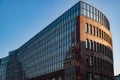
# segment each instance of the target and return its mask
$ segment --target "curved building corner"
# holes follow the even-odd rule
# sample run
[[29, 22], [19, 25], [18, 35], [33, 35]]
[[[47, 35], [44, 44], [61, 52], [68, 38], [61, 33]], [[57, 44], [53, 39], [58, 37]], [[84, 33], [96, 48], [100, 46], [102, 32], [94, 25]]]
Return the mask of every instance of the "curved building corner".
[[80, 1], [77, 3], [59, 17], [41, 31], [15, 51], [10, 52], [9, 56], [8, 57], [4, 59], [0, 59], [0, 79], [7, 80], [114, 80], [113, 61], [113, 52], [112, 39], [112, 35], [110, 31], [110, 25], [109, 21], [105, 15], [97, 9], [91, 5], [88, 4], [82, 1]]

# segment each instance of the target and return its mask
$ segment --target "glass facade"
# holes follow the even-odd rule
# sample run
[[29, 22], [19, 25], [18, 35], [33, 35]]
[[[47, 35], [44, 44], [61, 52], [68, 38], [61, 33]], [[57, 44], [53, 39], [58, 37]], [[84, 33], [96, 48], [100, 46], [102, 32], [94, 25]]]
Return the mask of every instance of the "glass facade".
[[54, 72], [59, 70], [64, 69], [64, 62], [66, 55], [70, 48], [76, 45], [76, 18], [79, 14], [79, 3], [76, 4], [76, 5], [71, 8], [66, 12], [49, 25], [30, 40], [17, 50], [19, 58], [20, 61], [23, 66], [23, 67], [25, 71], [26, 77], [31, 78], [35, 77], [49, 73]]
[[80, 14], [86, 16], [91, 19], [94, 20], [103, 25], [108, 29], [110, 30], [110, 29], [109, 25], [110, 27], [109, 22], [108, 20], [104, 14], [94, 7], [86, 3], [81, 1], [80, 4]]
[[11, 51], [9, 56], [9, 60], [7, 64], [6, 71], [6, 80], [26, 80], [26, 77], [25, 79], [23, 68], [20, 61], [19, 62], [18, 56], [16, 52], [18, 51], [15, 50], [13, 51]]
[[[79, 26], [77, 26], [78, 20], [77, 18], [81, 16], [84, 16], [91, 19], [96, 22], [103, 25], [109, 30], [109, 23], [106, 17], [100, 11], [88, 4], [82, 1], [80, 1], [72, 7], [54, 21], [41, 31], [32, 38], [18, 49], [9, 53], [9, 60], [7, 64], [6, 71], [6, 80], [27, 80], [40, 76], [54, 72], [66, 69], [66, 71], [65, 73], [68, 74], [68, 75], [64, 75], [66, 76], [66, 80], [76, 80], [76, 75], [70, 75], [69, 79], [68, 77], [69, 75], [69, 73], [75, 74], [76, 67], [76, 58], [78, 58], [79, 57], [75, 55], [81, 53], [76, 53], [75, 49], [77, 46], [77, 27], [81, 27]], [[108, 34], [101, 30], [100, 30], [94, 26], [90, 25], [87, 22], [85, 25], [85, 33], [89, 33], [104, 39], [110, 43], [112, 46], [111, 38], [109, 41], [110, 36], [107, 35]], [[86, 47], [84, 48], [88, 49], [96, 51], [96, 52], [101, 49], [102, 48], [103, 49], [104, 45], [102, 45], [95, 41], [91, 40], [88, 37], [84, 42]], [[86, 60], [88, 65], [91, 66], [95, 65], [95, 63], [93, 63], [94, 59], [92, 56], [87, 55], [87, 61], [86, 58], [83, 60]], [[90, 72], [86, 72], [88, 80], [93, 80], [93, 74]], [[53, 77], [49, 80], [62, 80], [63, 77], [62, 76], [57, 77], [57, 78]], [[0, 61], [0, 76], [3, 71], [1, 70], [4, 70], [2, 66], [1, 67], [2, 58]], [[66, 65], [67, 62], [71, 64], [73, 64], [71, 68], [67, 69], [66, 68], [67, 64]], [[112, 59], [112, 53], [109, 54], [105, 54]], [[96, 80], [100, 80], [97, 77], [100, 77], [96, 74]], [[112, 66], [112, 65], [106, 62], [108, 65]], [[72, 62], [71, 60], [75, 60], [75, 61]], [[101, 48], [99, 50], [99, 45]], [[106, 36], [108, 37], [106, 39], [105, 35]], [[105, 61], [103, 60], [102, 60], [103, 62]], [[98, 35], [101, 34], [100, 36]], [[109, 49], [104, 49], [107, 50]], [[50, 79], [45, 79], [48, 80]]]
[[6, 69], [9, 57], [4, 57], [6, 58], [1, 58], [0, 61], [0, 80], [6, 80]]
[[[67, 52], [70, 48], [71, 46], [75, 46], [76, 44], [75, 39], [76, 39], [75, 35], [76, 36], [75, 28], [75, 24], [76, 20], [74, 19], [72, 19], [69, 23], [65, 23], [62, 27], [62, 25], [56, 26], [56, 28], [52, 29], [49, 31], [44, 35], [40, 37], [35, 41], [27, 46], [22, 47], [18, 50], [18, 54], [19, 58], [20, 59], [22, 64], [25, 69], [25, 73], [27, 74], [26, 76], [30, 78], [35, 77], [39, 75], [47, 74], [48, 73], [55, 72], [55, 71], [63, 69], [63, 65], [65, 58], [65, 56]], [[71, 41], [74, 40], [74, 43]]]

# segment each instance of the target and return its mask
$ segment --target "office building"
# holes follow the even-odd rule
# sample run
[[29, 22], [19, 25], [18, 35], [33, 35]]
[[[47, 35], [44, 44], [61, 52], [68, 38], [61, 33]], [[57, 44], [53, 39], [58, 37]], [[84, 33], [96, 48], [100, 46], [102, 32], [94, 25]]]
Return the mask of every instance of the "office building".
[[6, 71], [6, 80], [114, 80], [113, 61], [112, 39], [112, 35], [110, 31], [110, 25], [108, 20], [104, 14], [94, 7], [82, 1], [80, 1], [77, 3], [63, 14], [55, 20], [45, 28], [24, 44], [19, 48], [9, 53], [9, 60], [7, 64]]

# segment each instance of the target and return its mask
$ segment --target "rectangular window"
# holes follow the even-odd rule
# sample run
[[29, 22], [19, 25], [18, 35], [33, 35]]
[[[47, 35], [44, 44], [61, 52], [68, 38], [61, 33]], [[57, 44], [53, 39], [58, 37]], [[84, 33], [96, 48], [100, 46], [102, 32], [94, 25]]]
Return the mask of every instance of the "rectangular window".
[[100, 43], [100, 53], [102, 53], [102, 45]]
[[96, 36], [98, 36], [98, 28], [96, 28]]
[[87, 16], [87, 12], [88, 12], [85, 8], [84, 10], [84, 15]]
[[89, 41], [90, 40], [86, 39], [86, 48], [89, 48]]
[[103, 38], [105, 41], [105, 32], [103, 32]]
[[92, 66], [92, 57], [90, 55], [89, 60], [89, 65]]
[[95, 26], [95, 36], [97, 36], [97, 28]]
[[52, 80], [55, 80], [55, 78], [52, 78]]
[[99, 70], [100, 65], [99, 67], [99, 58], [97, 58], [97, 67]]
[[93, 80], [92, 75], [91, 71], [90, 73], [89, 71], [87, 74], [87, 80]]
[[92, 49], [93, 44], [91, 39], [90, 41], [89, 46], [90, 49]]
[[99, 47], [100, 49], [99, 45], [100, 47], [99, 43], [97, 43], [97, 47], [98, 51], [97, 49], [98, 53], [100, 51]]
[[102, 32], [102, 40], [103, 38], [104, 35], [103, 34], [103, 29]]
[[95, 57], [92, 57], [93, 68], [94, 66], [95, 68], [95, 61], [94, 63]]
[[101, 65], [100, 69], [102, 70], [103, 65], [102, 64], [102, 59], [100, 59], [100, 67]]
[[96, 43], [96, 51], [98, 51], [98, 43]]
[[88, 34], [89, 30], [89, 26], [87, 22], [86, 24], [86, 31]]
[[86, 65], [89, 66], [89, 55], [87, 55], [86, 58]]
[[94, 50], [95, 50], [95, 46], [93, 41], [92, 48]]
[[96, 42], [94, 40], [94, 49], [92, 49], [96, 51]]
[[99, 36], [101, 39], [101, 29], [99, 29]]
[[80, 12], [81, 10], [81, 15], [84, 15], [84, 9], [82, 7], [81, 9]]
[[58, 80], [62, 80], [62, 77], [60, 75]]
[[94, 66], [96, 69], [96, 57], [94, 57]]
[[95, 26], [93, 26], [93, 33], [95, 36]]
[[103, 44], [103, 54], [105, 54], [105, 46]]
[[92, 34], [92, 25], [90, 25], [90, 34]]
[[91, 50], [91, 39], [89, 43], [89, 47]]

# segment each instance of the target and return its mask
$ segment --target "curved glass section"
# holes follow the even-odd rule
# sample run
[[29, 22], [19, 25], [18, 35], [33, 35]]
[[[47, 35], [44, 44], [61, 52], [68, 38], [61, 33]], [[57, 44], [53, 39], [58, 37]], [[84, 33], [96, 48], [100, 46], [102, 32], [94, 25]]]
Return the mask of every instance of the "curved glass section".
[[80, 3], [80, 14], [88, 17], [91, 19], [96, 21], [103, 25], [109, 30], [110, 30], [110, 26], [109, 28], [110, 25], [108, 20], [104, 14], [94, 7], [82, 1]]

